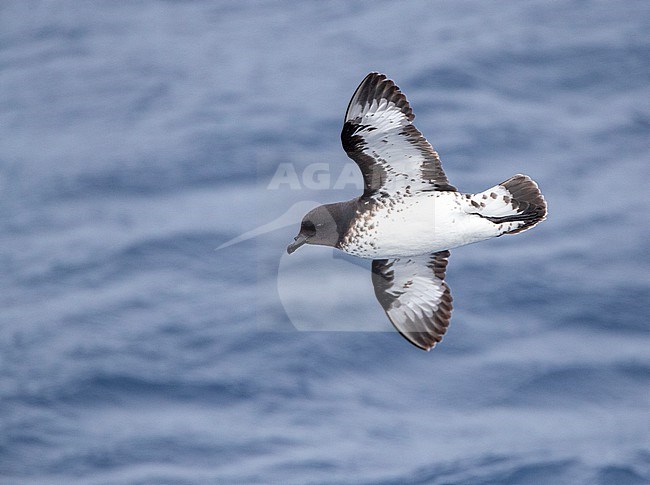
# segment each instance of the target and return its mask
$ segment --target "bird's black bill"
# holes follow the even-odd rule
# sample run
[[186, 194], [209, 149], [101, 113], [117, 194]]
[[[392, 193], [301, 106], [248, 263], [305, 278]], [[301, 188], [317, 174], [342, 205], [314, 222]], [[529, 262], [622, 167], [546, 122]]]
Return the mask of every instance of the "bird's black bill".
[[287, 248], [288, 255], [292, 253], [307, 242], [307, 237], [303, 235], [299, 234], [294, 240]]

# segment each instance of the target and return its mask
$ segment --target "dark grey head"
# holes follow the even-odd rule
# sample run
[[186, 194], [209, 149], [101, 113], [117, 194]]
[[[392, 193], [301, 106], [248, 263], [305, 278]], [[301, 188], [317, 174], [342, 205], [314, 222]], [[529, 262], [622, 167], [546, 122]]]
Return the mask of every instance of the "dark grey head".
[[287, 247], [287, 252], [291, 254], [300, 247], [305, 244], [321, 245], [335, 247], [342, 238], [347, 230], [354, 212], [353, 208], [350, 203], [346, 202], [342, 203], [330, 204], [317, 207], [304, 216], [301, 225], [299, 234], [294, 238], [294, 242]]

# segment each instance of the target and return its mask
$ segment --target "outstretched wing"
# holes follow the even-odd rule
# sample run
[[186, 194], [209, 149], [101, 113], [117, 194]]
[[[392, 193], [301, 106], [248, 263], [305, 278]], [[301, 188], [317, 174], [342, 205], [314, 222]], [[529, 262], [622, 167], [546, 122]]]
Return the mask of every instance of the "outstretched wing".
[[399, 191], [403, 193], [434, 190], [445, 191], [456, 191], [455, 187], [450, 185], [443, 170], [437, 153], [412, 123], [414, 115], [405, 96], [394, 83], [383, 74], [370, 73], [361, 83], [355, 92], [348, 106], [341, 135], [342, 143], [347, 154], [361, 169], [364, 181], [364, 196], [368, 197], [378, 192], [394, 193]]
[[374, 260], [372, 264], [372, 279], [376, 296], [395, 328], [410, 342], [420, 348], [428, 351], [441, 341], [448, 327], [452, 309], [452, 298], [449, 289], [444, 280], [449, 251], [442, 251], [428, 255], [405, 258]]

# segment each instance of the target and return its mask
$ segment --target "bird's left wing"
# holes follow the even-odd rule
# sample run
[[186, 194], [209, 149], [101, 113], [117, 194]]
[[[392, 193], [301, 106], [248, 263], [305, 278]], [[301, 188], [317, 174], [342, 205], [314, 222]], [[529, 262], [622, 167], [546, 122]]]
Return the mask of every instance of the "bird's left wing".
[[406, 97], [395, 84], [383, 74], [370, 73], [361, 83], [355, 92], [348, 106], [341, 135], [343, 146], [349, 157], [353, 159], [360, 168], [364, 179], [364, 196], [369, 197], [380, 192], [391, 194], [401, 191], [402, 193], [437, 190], [442, 191], [456, 191], [455, 187], [451, 186], [443, 170], [437, 153], [412, 123], [414, 115]]
[[428, 351], [441, 341], [448, 327], [452, 309], [452, 298], [448, 287], [444, 280], [449, 251], [441, 251], [429, 255], [391, 259], [374, 260], [372, 264], [372, 280], [376, 296], [395, 328], [410, 342], [420, 348]]

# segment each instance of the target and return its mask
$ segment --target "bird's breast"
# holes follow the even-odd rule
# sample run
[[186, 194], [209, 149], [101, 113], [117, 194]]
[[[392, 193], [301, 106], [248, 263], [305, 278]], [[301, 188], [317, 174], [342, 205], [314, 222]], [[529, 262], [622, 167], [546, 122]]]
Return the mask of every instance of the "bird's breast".
[[476, 216], [471, 216], [462, 210], [459, 193], [453, 192], [431, 192], [412, 196], [380, 198], [365, 207], [360, 206], [345, 236], [340, 243], [340, 249], [352, 255], [367, 258], [378, 259], [420, 255], [449, 249], [472, 242], [473, 220]]

